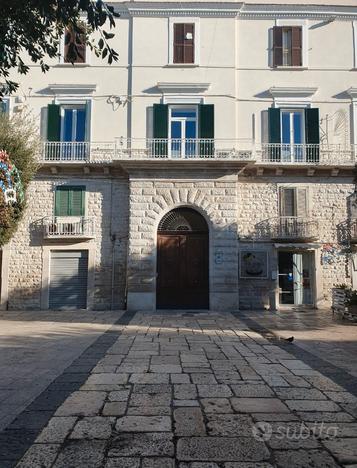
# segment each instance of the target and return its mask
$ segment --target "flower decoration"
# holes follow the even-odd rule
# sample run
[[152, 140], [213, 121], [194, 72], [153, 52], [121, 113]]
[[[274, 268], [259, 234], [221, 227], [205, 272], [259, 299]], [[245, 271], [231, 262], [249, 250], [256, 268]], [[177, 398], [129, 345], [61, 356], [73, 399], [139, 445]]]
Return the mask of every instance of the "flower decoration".
[[0, 206], [4, 206], [14, 205], [18, 203], [22, 203], [24, 200], [24, 192], [19, 171], [14, 164], [12, 164], [9, 156], [6, 151], [0, 150]]

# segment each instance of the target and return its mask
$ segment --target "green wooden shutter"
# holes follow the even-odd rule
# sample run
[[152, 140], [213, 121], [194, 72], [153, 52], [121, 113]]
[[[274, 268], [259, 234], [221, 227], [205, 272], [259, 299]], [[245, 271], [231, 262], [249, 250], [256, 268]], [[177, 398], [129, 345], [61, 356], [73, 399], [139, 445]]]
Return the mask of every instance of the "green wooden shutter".
[[48, 110], [47, 133], [47, 140], [50, 141], [60, 141], [60, 106], [55, 104], [49, 104], [48, 106]]
[[319, 120], [319, 108], [305, 108], [305, 144], [317, 145], [312, 147], [308, 147], [306, 153], [306, 158], [308, 162], [318, 162], [319, 158], [319, 146], [320, 141]]
[[[167, 140], [168, 136], [168, 105], [162, 104], [154, 104], [153, 109], [153, 135], [154, 139], [160, 139]], [[154, 156], [161, 157], [167, 157], [168, 153], [168, 146], [167, 141], [155, 141], [152, 149]]]
[[85, 188], [81, 186], [77, 186], [79, 187], [72, 187], [70, 191], [70, 198], [69, 203], [70, 215], [75, 216], [84, 216], [84, 202]]
[[55, 216], [84, 216], [85, 186], [64, 186], [62, 187], [57, 187], [55, 197]]
[[55, 194], [55, 216], [67, 216], [70, 214], [69, 211], [69, 193], [68, 187], [57, 187]]
[[280, 109], [278, 108], [269, 108], [268, 111], [268, 118], [269, 120], [268, 125], [269, 139], [269, 143], [281, 143], [281, 126]]
[[199, 139], [213, 140], [209, 141], [200, 142], [199, 148], [201, 156], [207, 156], [209, 157], [214, 155], [214, 105], [211, 104], [199, 105], [199, 113], [198, 111], [199, 119]]
[[[268, 127], [269, 143], [274, 144], [281, 144], [281, 113], [279, 108], [268, 108]], [[280, 146], [272, 145], [269, 149], [269, 159], [275, 162], [280, 161], [281, 157], [281, 150]]]

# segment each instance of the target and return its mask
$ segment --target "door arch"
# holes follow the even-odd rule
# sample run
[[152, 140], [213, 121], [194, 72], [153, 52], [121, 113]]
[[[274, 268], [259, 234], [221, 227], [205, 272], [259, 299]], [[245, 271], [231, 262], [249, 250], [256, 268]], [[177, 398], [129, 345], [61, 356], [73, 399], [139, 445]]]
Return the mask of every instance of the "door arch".
[[193, 209], [188, 207], [174, 209], [166, 214], [159, 223], [157, 235], [157, 289], [156, 293], [158, 309], [209, 309], [209, 232], [207, 223], [203, 216]]

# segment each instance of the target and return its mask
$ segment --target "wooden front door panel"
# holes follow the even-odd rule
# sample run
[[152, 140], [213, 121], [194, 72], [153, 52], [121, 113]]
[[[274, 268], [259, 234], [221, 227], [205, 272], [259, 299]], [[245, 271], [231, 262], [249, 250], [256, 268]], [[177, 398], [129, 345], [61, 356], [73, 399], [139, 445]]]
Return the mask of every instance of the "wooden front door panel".
[[184, 233], [158, 234], [157, 279], [157, 308], [184, 309], [203, 309], [208, 308], [208, 238], [206, 234]]

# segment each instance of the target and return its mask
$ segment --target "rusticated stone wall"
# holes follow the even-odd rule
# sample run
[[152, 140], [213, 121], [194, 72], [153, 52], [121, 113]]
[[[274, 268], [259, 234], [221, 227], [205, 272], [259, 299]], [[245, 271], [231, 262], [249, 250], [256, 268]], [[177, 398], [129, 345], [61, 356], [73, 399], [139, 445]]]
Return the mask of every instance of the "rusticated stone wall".
[[[43, 283], [44, 263], [43, 249], [53, 247], [65, 250], [69, 247], [74, 248], [77, 244], [79, 249], [86, 248], [95, 250], [94, 273], [94, 290], [90, 292], [93, 299], [91, 307], [96, 309], [125, 308], [126, 267], [128, 226], [128, 185], [127, 178], [115, 178], [70, 174], [72, 175], [39, 176], [30, 184], [28, 195], [28, 204], [25, 214], [15, 235], [10, 244], [8, 279], [8, 305], [10, 309], [38, 308], [46, 306], [41, 301], [41, 290]], [[85, 216], [94, 220], [94, 238], [82, 243], [80, 239], [64, 240], [66, 239], [46, 240], [43, 235], [42, 218], [54, 215], [54, 193], [57, 185], [84, 185], [86, 189], [86, 203]]]
[[189, 206], [196, 210], [204, 216], [209, 226], [210, 249], [209, 270], [210, 308], [229, 310], [238, 308], [237, 219], [237, 176], [223, 173], [208, 174], [203, 177], [197, 173], [171, 174], [167, 171], [164, 175], [153, 174], [149, 175], [132, 174], [130, 180], [130, 206], [128, 276], [128, 307], [132, 309], [155, 309], [156, 295], [156, 247], [157, 229], [159, 222], [165, 214], [171, 210], [180, 206]]

